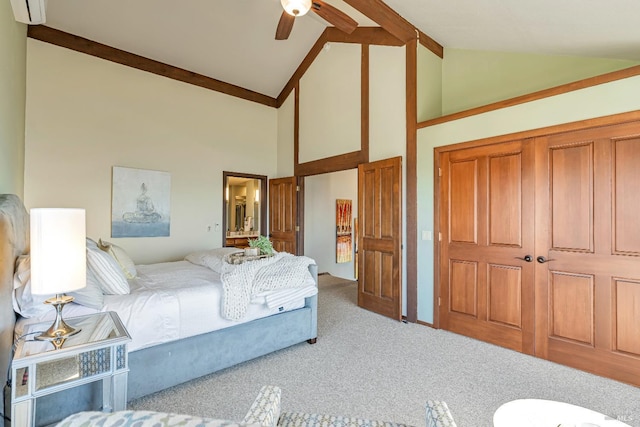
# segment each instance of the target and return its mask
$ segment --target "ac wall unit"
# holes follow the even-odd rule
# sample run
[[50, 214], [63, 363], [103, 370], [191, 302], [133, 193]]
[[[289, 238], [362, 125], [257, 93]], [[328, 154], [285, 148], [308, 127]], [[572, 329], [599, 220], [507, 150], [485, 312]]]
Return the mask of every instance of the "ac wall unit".
[[45, 0], [11, 0], [14, 16], [16, 21], [32, 25], [45, 23], [46, 19], [45, 12]]

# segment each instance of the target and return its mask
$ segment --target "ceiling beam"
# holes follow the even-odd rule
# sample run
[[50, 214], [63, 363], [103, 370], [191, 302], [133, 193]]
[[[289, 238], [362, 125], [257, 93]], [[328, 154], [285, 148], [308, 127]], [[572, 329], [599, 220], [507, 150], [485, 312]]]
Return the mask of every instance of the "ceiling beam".
[[402, 17], [395, 11], [381, 0], [343, 0], [348, 4], [370, 19], [375, 22], [391, 34], [405, 43], [409, 41], [417, 38], [422, 45], [440, 57], [443, 57], [443, 47], [429, 36], [419, 31], [410, 23]]
[[137, 69], [197, 86], [268, 106], [275, 107], [277, 102], [275, 98], [231, 84], [147, 58], [65, 32], [42, 25], [29, 25], [28, 30], [28, 37], [90, 55]]

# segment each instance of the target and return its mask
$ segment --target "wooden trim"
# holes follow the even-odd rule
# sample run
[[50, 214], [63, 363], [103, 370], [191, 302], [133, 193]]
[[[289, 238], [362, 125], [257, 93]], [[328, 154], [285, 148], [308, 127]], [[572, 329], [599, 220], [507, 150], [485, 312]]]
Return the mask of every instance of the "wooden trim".
[[440, 190], [441, 182], [439, 170], [440, 170], [440, 153], [436, 150], [434, 153], [434, 201], [433, 209], [434, 215], [433, 227], [434, 225], [433, 240], [433, 264], [434, 268], [433, 297], [433, 327], [439, 329], [440, 327], [440, 305], [439, 303], [441, 295], [440, 288], [440, 264], [441, 260], [440, 245], [440, 235], [441, 231], [440, 224]]
[[443, 58], [443, 47], [432, 38], [416, 29], [415, 26], [406, 20], [381, 0], [343, 0], [348, 4], [378, 24], [384, 29], [397, 38], [405, 43], [418, 37], [422, 45], [440, 57]]
[[356, 151], [320, 159], [303, 163], [296, 163], [294, 167], [294, 174], [297, 176], [307, 176], [353, 169], [357, 168], [360, 163], [368, 163], [368, 158], [364, 158], [364, 153], [361, 149], [360, 151]]
[[331, 42], [364, 44], [388, 46], [403, 46], [405, 43], [392, 35], [384, 29], [380, 27], [358, 27], [353, 33], [348, 34], [333, 27], [327, 27], [325, 33], [326, 41]]
[[434, 148], [434, 156], [438, 156], [439, 153], [500, 143], [528, 138], [538, 137], [584, 129], [631, 122], [640, 120], [640, 109], [632, 111], [578, 121], [534, 129], [496, 136], [489, 137], [476, 140], [458, 143]]
[[126, 66], [190, 84], [271, 107], [276, 107], [277, 99], [244, 88], [163, 63], [137, 55], [55, 29], [41, 25], [30, 25], [27, 32], [28, 37], [120, 64]]
[[370, 97], [369, 92], [369, 45], [363, 44], [361, 52], [361, 138], [360, 150], [302, 163], [299, 162], [299, 82], [296, 88], [294, 130], [295, 134], [294, 139], [294, 174], [297, 176], [306, 176], [347, 170], [357, 168], [360, 163], [369, 163], [369, 101]]
[[304, 241], [305, 229], [304, 225], [305, 211], [305, 202], [304, 204], [305, 196], [305, 178], [302, 176], [297, 176], [296, 179], [299, 190], [296, 192], [297, 200], [297, 205], [296, 222], [299, 228], [296, 233], [296, 255], [304, 255]]
[[406, 300], [407, 320], [413, 323], [417, 322], [417, 267], [418, 263], [417, 254], [417, 212], [418, 208], [417, 203], [417, 95], [417, 40], [410, 40], [406, 46], [406, 170], [406, 210], [405, 214], [406, 228], [406, 270], [407, 274], [406, 283]]
[[422, 128], [484, 113], [525, 103], [578, 90], [635, 76], [640, 75], [640, 65], [636, 65], [628, 68], [584, 79], [520, 96], [459, 112], [432, 119], [418, 123], [418, 128]]
[[370, 123], [370, 50], [369, 45], [362, 45], [361, 60], [361, 148], [360, 146], [361, 157], [364, 162], [368, 162], [369, 156]]
[[299, 152], [299, 132], [300, 114], [299, 110], [300, 98], [300, 86], [298, 81], [295, 85], [294, 100], [294, 156], [293, 160], [294, 168], [294, 175], [298, 176], [297, 175], [296, 170], [298, 164]]
[[419, 41], [421, 45], [429, 50], [441, 58], [444, 58], [444, 50], [443, 46], [438, 43], [433, 39], [429, 36], [421, 31], [416, 29], [418, 33]]
[[392, 46], [401, 46], [405, 44], [380, 27], [359, 27], [350, 35], [343, 32], [333, 27], [327, 27], [317, 40], [304, 59], [289, 80], [276, 99], [276, 108], [280, 108], [294, 88], [320, 53], [327, 42], [364, 44]]
[[409, 23], [390, 7], [381, 0], [343, 0], [348, 4], [378, 24], [383, 28], [396, 37], [404, 42], [408, 41], [415, 38], [416, 34], [413, 26]]

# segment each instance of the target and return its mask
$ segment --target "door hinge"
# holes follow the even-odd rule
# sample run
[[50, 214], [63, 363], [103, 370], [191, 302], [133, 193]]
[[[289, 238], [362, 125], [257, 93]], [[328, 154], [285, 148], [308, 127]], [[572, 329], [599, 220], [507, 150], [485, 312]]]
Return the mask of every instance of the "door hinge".
[[442, 170], [439, 166], [438, 171], [438, 176], [441, 177], [442, 175]]
[[440, 231], [438, 234], [438, 241], [442, 241], [442, 234]]
[[300, 227], [298, 226], [296, 226], [295, 229], [296, 232], [299, 232], [300, 231]]
[[297, 185], [296, 188], [296, 192], [299, 192], [300, 190], [300, 186]]
[[438, 306], [441, 306], [441, 297], [438, 297]]

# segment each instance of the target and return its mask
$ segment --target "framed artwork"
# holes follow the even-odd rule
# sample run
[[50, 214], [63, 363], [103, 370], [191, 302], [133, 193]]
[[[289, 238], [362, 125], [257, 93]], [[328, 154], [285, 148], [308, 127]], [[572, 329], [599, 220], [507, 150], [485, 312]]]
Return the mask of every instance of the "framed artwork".
[[347, 199], [336, 199], [336, 263], [342, 263], [351, 262], [353, 258], [352, 251], [352, 201]]
[[128, 168], [114, 166], [112, 176], [112, 214], [111, 237], [162, 237], [170, 235], [170, 200], [171, 178], [168, 172]]

